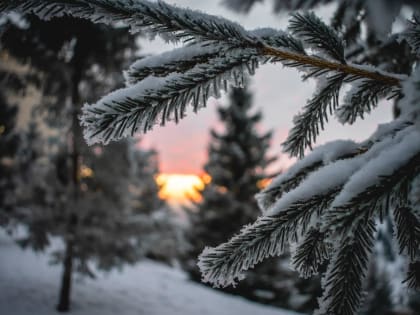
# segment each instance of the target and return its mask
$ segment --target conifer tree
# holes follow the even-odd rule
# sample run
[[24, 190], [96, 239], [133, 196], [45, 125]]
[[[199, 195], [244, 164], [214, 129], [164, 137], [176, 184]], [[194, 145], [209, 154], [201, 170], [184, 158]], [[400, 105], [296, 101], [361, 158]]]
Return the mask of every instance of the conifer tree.
[[[263, 133], [257, 130], [262, 118], [262, 112], [253, 110], [252, 94], [245, 88], [232, 88], [229, 94], [229, 105], [218, 108], [218, 114], [223, 130], [219, 131], [212, 129], [210, 143], [208, 149], [208, 160], [203, 170], [210, 176], [211, 180], [200, 193], [202, 198], [193, 209], [189, 209], [190, 229], [187, 233], [189, 242], [192, 246], [190, 253], [187, 269], [195, 280], [201, 279], [196, 264], [197, 257], [206, 246], [215, 246], [227, 240], [240, 230], [242, 226], [251, 223], [259, 216], [260, 212], [254, 196], [271, 176], [267, 171], [267, 167], [276, 159], [268, 155], [272, 136], [272, 132]], [[300, 281], [295, 275], [283, 267], [287, 256], [280, 259], [274, 259], [259, 266], [254, 270], [248, 272], [246, 279], [233, 289], [226, 289], [230, 293], [239, 294], [251, 299], [266, 303], [271, 303], [279, 306], [302, 311], [310, 310], [313, 306], [316, 296], [317, 284], [304, 280]], [[265, 291], [265, 296], [259, 293]]]
[[246, 89], [236, 88], [229, 93], [229, 106], [218, 108], [218, 115], [223, 128], [222, 133], [211, 129], [211, 138], [208, 150], [208, 161], [204, 167], [204, 171], [211, 177], [211, 181], [201, 192], [202, 200], [198, 205], [197, 211], [191, 212], [192, 226], [194, 230], [190, 240], [197, 241], [195, 248], [201, 251], [206, 244], [219, 244], [231, 236], [244, 225], [250, 223], [257, 218], [259, 211], [254, 196], [259, 190], [263, 180], [269, 177], [265, 169], [276, 159], [268, 156], [272, 132], [262, 134], [256, 130], [262, 118], [262, 112], [251, 113], [252, 107], [252, 101], [251, 94]]
[[7, 54], [0, 54], [0, 147], [0, 226], [4, 226], [13, 225], [13, 218], [12, 214], [13, 204], [15, 204], [14, 191], [16, 188], [16, 176], [17, 166], [13, 158], [19, 153], [20, 138], [17, 129], [18, 109], [15, 99], [24, 96], [26, 92], [26, 87], [30, 74], [24, 72], [16, 73], [11, 64]]
[[[134, 148], [136, 143], [120, 142], [106, 148], [88, 147], [83, 139], [78, 120], [82, 99], [94, 99], [105, 89], [120, 83], [122, 76], [115, 71], [131, 58], [137, 48], [134, 37], [122, 28], [114, 27], [109, 30], [102, 26], [92, 24], [86, 21], [69, 17], [45, 22], [32, 15], [20, 17], [24, 26], [11, 22], [5, 23], [1, 38], [2, 52], [31, 68], [33, 75], [24, 82], [35, 84], [41, 93], [41, 102], [35, 106], [31, 116], [31, 126], [23, 136], [19, 147], [20, 153], [13, 157], [16, 164], [15, 175], [21, 178], [13, 195], [17, 196], [11, 210], [13, 219], [27, 228], [28, 234], [18, 239], [20, 244], [36, 250], [44, 250], [49, 246], [52, 236], [63, 240], [65, 247], [54, 252], [54, 261], [63, 265], [61, 288], [57, 308], [60, 312], [69, 310], [73, 272], [94, 277], [94, 265], [99, 269], [106, 270], [134, 262], [152, 252], [164, 241], [172, 246], [172, 256], [178, 244], [174, 234], [174, 223], [167, 216], [151, 217], [152, 210], [161, 210], [165, 207], [157, 195], [158, 187], [154, 179], [157, 173], [156, 152]], [[169, 253], [161, 254], [161, 259], [172, 259]], [[159, 228], [166, 228], [164, 235], [160, 236]], [[48, 140], [41, 130], [48, 130]], [[14, 121], [9, 117], [10, 124]], [[136, 198], [136, 204], [131, 203]]]
[[[420, 154], [419, 127], [420, 69], [417, 64], [420, 53], [420, 19], [417, 11], [402, 28], [392, 28], [392, 18], [401, 10], [384, 7], [387, 15], [375, 20], [380, 26], [373, 28], [379, 41], [378, 48], [402, 45], [410, 58], [386, 60], [388, 55], [371, 54], [373, 45], [365, 56], [372, 58], [354, 60], [349, 52], [352, 43], [344, 40], [342, 33], [329, 26], [312, 13], [292, 13], [287, 32], [270, 29], [248, 30], [226, 19], [172, 6], [163, 2], [108, 0], [45, 1], [39, 0], [7, 0], [0, 3], [0, 11], [34, 12], [44, 19], [69, 14], [96, 22], [113, 23], [118, 22], [128, 24], [133, 32], [142, 30], [174, 42], [183, 41], [184, 46], [173, 51], [141, 60], [133, 64], [126, 73], [126, 87], [104, 97], [94, 104], [85, 105], [81, 119], [85, 136], [89, 143], [107, 143], [141, 131], [146, 132], [158, 123], [163, 124], [169, 119], [178, 121], [185, 116], [185, 109], [190, 104], [196, 111], [206, 104], [209, 97], [219, 95], [220, 89], [242, 85], [247, 74], [252, 75], [259, 64], [266, 62], [281, 63], [302, 72], [305, 78], [318, 81], [317, 91], [294, 121], [294, 125], [284, 145], [284, 151], [299, 158], [298, 162], [259, 194], [259, 204], [264, 213], [254, 223], [245, 227], [229, 241], [214, 248], [206, 248], [198, 261], [204, 280], [219, 286], [231, 285], [244, 278], [246, 271], [268, 257], [280, 255], [293, 244], [292, 264], [303, 277], [319, 274], [323, 261], [329, 266], [323, 276], [323, 292], [317, 314], [357, 315], [362, 303], [364, 282], [374, 244], [377, 223], [388, 214], [392, 216], [400, 254], [407, 256], [409, 263], [405, 283], [411, 288], [419, 288], [420, 206], [417, 195], [420, 171]], [[379, 126], [378, 131], [362, 142], [336, 141], [313, 149], [318, 135], [331, 115], [336, 114], [342, 123], [354, 123], [377, 108], [379, 99], [399, 99], [400, 116], [389, 123]], [[343, 10], [356, 20], [364, 22], [365, 7], [347, 6], [353, 10]], [[418, 1], [406, 0], [407, 9], [418, 10]], [[347, 93], [343, 100], [339, 97], [343, 90]], [[383, 66], [396, 65], [395, 70]], [[342, 1], [347, 4], [364, 2]], [[378, 3], [372, 0], [365, 3]]]
[[[99, 237], [83, 241], [85, 233], [94, 226], [111, 229], [110, 225], [113, 219], [92, 223], [84, 222], [98, 216], [95, 212], [113, 208], [106, 205], [107, 197], [117, 197], [114, 202], [122, 209], [124, 198], [116, 194], [103, 195], [102, 207], [94, 208], [90, 204], [95, 197], [82, 191], [87, 184], [81, 181], [82, 159], [90, 156], [82, 140], [77, 118], [79, 114], [83, 83], [89, 90], [89, 96], [94, 96], [95, 90], [105, 83], [103, 78], [96, 81], [90, 80], [91, 62], [95, 63], [104, 74], [113, 72], [113, 66], [122, 65], [124, 60], [115, 56], [109, 59], [109, 52], [112, 47], [108, 41], [113, 37], [121, 36], [117, 48], [123, 50], [135, 46], [128, 41], [124, 42], [128, 34], [122, 30], [104, 32], [101, 28], [81, 20], [69, 18], [45, 22], [32, 15], [25, 20], [30, 26], [30, 35], [17, 25], [6, 25], [2, 38], [3, 48], [18, 59], [29, 63], [40, 72], [46, 74], [46, 83], [41, 87], [45, 100], [52, 96], [55, 110], [51, 111], [48, 103], [38, 106], [39, 111], [46, 112], [51, 128], [57, 127], [61, 139], [58, 148], [59, 153], [55, 158], [56, 172], [52, 169], [39, 176], [33, 174], [42, 166], [30, 160], [37, 161], [32, 158], [25, 162], [31, 175], [29, 178], [40, 178], [42, 182], [31, 181], [34, 187], [29, 191], [38, 192], [24, 202], [35, 203], [28, 206], [29, 212], [17, 215], [21, 222], [25, 222], [29, 227], [30, 234], [26, 239], [20, 240], [21, 244], [40, 250], [49, 244], [49, 235], [61, 236], [65, 243], [64, 253], [57, 253], [57, 260], [62, 262], [63, 270], [59, 300], [56, 308], [60, 311], [68, 311], [70, 307], [70, 295], [73, 269], [91, 275], [87, 262], [92, 256], [109, 255], [98, 266], [106, 268], [118, 262], [118, 256], [112, 259], [116, 249], [107, 251], [95, 241], [102, 240], [110, 245], [110, 240]], [[47, 154], [46, 149], [33, 147], [32, 151], [41, 159]], [[123, 258], [133, 263], [135, 254]], [[53, 193], [49, 192], [49, 184], [53, 189]], [[56, 179], [54, 173], [61, 173]], [[120, 187], [115, 182], [113, 188]], [[85, 209], [81, 213], [75, 209]], [[32, 147], [31, 140], [27, 144]], [[56, 214], [60, 208], [62, 213]], [[115, 225], [120, 224], [115, 220]]]
[[[19, 183], [18, 206], [14, 209], [17, 221], [30, 231], [25, 237], [18, 236], [18, 242], [23, 246], [42, 251], [50, 246], [52, 238], [58, 238], [71, 243], [71, 252], [66, 242], [66, 248], [54, 247], [53, 262], [63, 264], [70, 264], [69, 275], [63, 272], [63, 277], [71, 276], [61, 281], [69, 281], [67, 289], [63, 284], [59, 302], [63, 302], [63, 288], [65, 292], [64, 300], [70, 308], [70, 294], [72, 278], [76, 272], [83, 276], [96, 277], [96, 270], [108, 271], [113, 268], [121, 268], [127, 264], [134, 264], [140, 259], [155, 253], [157, 248], [169, 240], [174, 251], [179, 244], [173, 234], [174, 226], [167, 216], [152, 217], [153, 210], [163, 211], [163, 205], [157, 194], [143, 193], [157, 188], [152, 171], [158, 170], [145, 158], [155, 154], [130, 145], [126, 140], [104, 148], [96, 147], [90, 148], [80, 155], [79, 184], [80, 189], [77, 200], [72, 196], [73, 191], [68, 189], [68, 182], [72, 182], [69, 172], [70, 168], [66, 164], [66, 146], [61, 145], [61, 150], [52, 154], [52, 150], [44, 138], [35, 129], [28, 133], [26, 142], [35, 143], [35, 147], [29, 147], [19, 162], [26, 165], [27, 172], [22, 180], [28, 183]], [[170, 260], [172, 252], [157, 258]], [[69, 220], [75, 226], [69, 237]], [[151, 205], [161, 207], [161, 209], [149, 209]], [[143, 181], [138, 178], [139, 173], [143, 175]], [[168, 229], [161, 234], [160, 228]]]

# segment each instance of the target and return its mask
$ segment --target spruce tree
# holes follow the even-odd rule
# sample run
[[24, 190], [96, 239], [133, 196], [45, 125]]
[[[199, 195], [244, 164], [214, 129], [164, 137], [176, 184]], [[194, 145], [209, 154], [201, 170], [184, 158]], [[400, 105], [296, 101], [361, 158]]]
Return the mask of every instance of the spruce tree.
[[[134, 32], [143, 30], [152, 35], [162, 35], [167, 41], [176, 42], [183, 41], [184, 47], [135, 62], [126, 73], [126, 87], [104, 97], [95, 103], [84, 106], [81, 120], [88, 143], [108, 143], [139, 132], [147, 132], [156, 124], [172, 119], [177, 122], [184, 117], [188, 105], [196, 111], [206, 104], [209, 97], [219, 96], [221, 89], [243, 84], [248, 74], [252, 76], [259, 64], [268, 62], [279, 63], [302, 72], [305, 79], [314, 79], [319, 84], [316, 92], [296, 118], [283, 150], [299, 159], [295, 165], [278, 177], [259, 194], [259, 204], [264, 213], [254, 223], [245, 227], [229, 241], [214, 248], [206, 248], [198, 260], [204, 280], [219, 286], [231, 285], [244, 278], [246, 271], [268, 257], [280, 255], [292, 245], [292, 264], [304, 278], [318, 274], [323, 263], [328, 265], [323, 275], [323, 292], [317, 314], [357, 314], [361, 307], [365, 280], [374, 243], [377, 223], [389, 214], [392, 218], [400, 254], [407, 256], [408, 272], [405, 282], [412, 289], [419, 287], [420, 203], [414, 192], [418, 191], [420, 168], [419, 118], [420, 69], [417, 65], [420, 53], [420, 21], [417, 1], [390, 1], [398, 7], [378, 6], [377, 0], [361, 1], [342, 1], [347, 18], [341, 21], [356, 20], [361, 26], [372, 25], [378, 43], [371, 46], [360, 45], [364, 58], [353, 59], [351, 41], [346, 41], [340, 29], [329, 26], [313, 13], [292, 13], [287, 32], [270, 29], [247, 30], [229, 20], [169, 5], [163, 2], [106, 0], [47, 1], [37, 0], [11, 0], [0, 3], [0, 11], [33, 12], [46, 19], [66, 13], [98, 23], [126, 23]], [[379, 105], [378, 101], [385, 98], [398, 100], [400, 116], [387, 124], [381, 125], [375, 133], [362, 142], [336, 141], [314, 148], [317, 137], [331, 115], [336, 114], [342, 123], [356, 123]], [[405, 59], [391, 59], [377, 52], [392, 45], [403, 47], [409, 57]], [[415, 14], [400, 28], [392, 28], [393, 18], [400, 13], [402, 2]], [[380, 19], [365, 19], [366, 15], [374, 18], [378, 9], [382, 9]], [[353, 3], [374, 5], [368, 12], [364, 6], [356, 7]], [[304, 1], [316, 3], [328, 1]]]
[[262, 112], [251, 113], [252, 107], [252, 96], [246, 89], [236, 88], [229, 93], [229, 106], [217, 108], [219, 119], [223, 127], [223, 131], [211, 130], [211, 137], [208, 152], [208, 161], [204, 167], [204, 171], [211, 177], [211, 181], [201, 192], [202, 200], [198, 205], [197, 211], [190, 212], [193, 230], [191, 241], [196, 242], [194, 247], [201, 252], [206, 244], [219, 244], [230, 237], [244, 225], [250, 223], [257, 218], [259, 211], [254, 195], [258, 192], [263, 179], [270, 177], [265, 170], [275, 159], [268, 156], [272, 132], [263, 133], [258, 132], [257, 127], [262, 118]]
[[[219, 132], [212, 128], [210, 143], [208, 149], [208, 160], [204, 167], [204, 171], [208, 174], [211, 180], [201, 192], [202, 201], [195, 203], [196, 207], [189, 209], [190, 229], [187, 233], [192, 249], [189, 253], [187, 268], [193, 279], [200, 280], [200, 275], [196, 262], [197, 257], [206, 246], [215, 246], [227, 240], [239, 231], [241, 227], [254, 221], [260, 214], [260, 210], [254, 197], [271, 176], [267, 171], [267, 167], [276, 160], [268, 154], [272, 137], [272, 131], [263, 133], [258, 130], [262, 117], [262, 112], [253, 110], [252, 94], [244, 87], [231, 89], [229, 96], [229, 105], [218, 108], [219, 120], [223, 130]], [[316, 301], [317, 285], [306, 280], [301, 280], [285, 267], [288, 258], [286, 256], [279, 259], [272, 259], [262, 264], [255, 269], [247, 273], [247, 278], [232, 289], [226, 288], [228, 292], [241, 295], [254, 300], [300, 311], [307, 311], [313, 308]]]
[[[252, 107], [252, 95], [247, 89], [235, 88], [229, 92], [229, 105], [225, 107], [218, 107], [219, 120], [223, 127], [223, 131], [218, 133], [215, 129], [210, 130], [211, 138], [208, 153], [208, 160], [203, 170], [208, 174], [211, 180], [200, 193], [202, 200], [193, 208], [189, 209], [190, 230], [187, 234], [192, 247], [188, 269], [194, 279], [200, 279], [200, 274], [195, 262], [197, 257], [206, 245], [214, 246], [228, 239], [245, 224], [249, 223], [256, 219], [259, 213], [259, 209], [253, 196], [259, 191], [258, 186], [262, 180], [268, 176], [265, 170], [272, 160], [267, 155], [271, 139], [271, 132], [260, 134], [256, 128], [262, 117], [261, 112], [251, 113]], [[235, 292], [241, 292], [248, 293], [250, 284], [244, 282]]]
[[[172, 246], [172, 256], [179, 240], [172, 235], [175, 223], [168, 216], [152, 217], [153, 210], [163, 211], [164, 205], [157, 195], [158, 187], [154, 178], [158, 171], [155, 158], [157, 152], [135, 149], [136, 143], [121, 142], [105, 148], [87, 146], [78, 123], [82, 99], [93, 99], [102, 93], [105, 88], [119, 86], [123, 77], [115, 71], [131, 58], [137, 49], [134, 36], [130, 35], [124, 28], [114, 27], [110, 29], [71, 17], [45, 22], [33, 15], [18, 17], [30, 28], [9, 21], [5, 24], [1, 38], [2, 50], [9, 58], [28, 67], [33, 75], [24, 82], [35, 85], [41, 94], [40, 104], [35, 104], [31, 116], [30, 128], [23, 134], [18, 153], [13, 159], [16, 165], [14, 176], [19, 177], [18, 188], [14, 193], [16, 200], [11, 206], [10, 217], [28, 229], [27, 235], [18, 235], [18, 242], [23, 246], [42, 251], [51, 245], [52, 237], [61, 239], [65, 246], [55, 252], [53, 261], [64, 265], [57, 309], [62, 312], [70, 309], [71, 285], [74, 272], [93, 277], [95, 268], [105, 270], [137, 262], [140, 258], [150, 254], [164, 241]], [[170, 253], [160, 253], [162, 259], [171, 260]], [[168, 229], [163, 236], [158, 235], [161, 227]], [[14, 123], [9, 116], [8, 124]], [[136, 204], [131, 203], [136, 198]]]
[[16, 188], [17, 180], [15, 175], [18, 170], [18, 166], [15, 162], [14, 158], [19, 152], [20, 141], [19, 132], [17, 127], [18, 113], [17, 98], [21, 98], [26, 96], [28, 79], [33, 75], [24, 71], [17, 71], [7, 54], [2, 53], [0, 56], [0, 146], [0, 226], [14, 226], [14, 222], [12, 213], [15, 202], [14, 193]]

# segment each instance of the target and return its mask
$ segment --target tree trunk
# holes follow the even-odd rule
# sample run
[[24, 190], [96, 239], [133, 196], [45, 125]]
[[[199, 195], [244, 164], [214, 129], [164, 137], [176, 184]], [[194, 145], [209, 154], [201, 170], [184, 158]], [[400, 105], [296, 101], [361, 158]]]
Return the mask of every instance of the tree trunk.
[[[75, 239], [78, 221], [77, 213], [75, 209], [70, 209], [67, 225], [67, 234], [65, 254], [63, 265], [63, 269], [59, 299], [57, 307], [57, 311], [62, 312], [68, 312], [70, 309], [70, 302], [71, 290], [73, 267]], [[80, 132], [78, 123], [79, 103], [79, 93], [78, 89], [81, 78], [81, 71], [79, 67], [74, 67], [74, 72], [72, 78], [72, 126], [69, 134], [70, 138], [71, 164], [71, 173], [73, 189], [73, 196], [74, 206], [76, 205], [79, 198], [79, 159], [78, 144], [77, 142], [80, 136]]]
[[73, 261], [73, 241], [67, 239], [66, 244], [65, 256], [63, 264], [63, 271], [62, 276], [60, 293], [59, 300], [57, 307], [57, 311], [62, 312], [68, 312], [70, 309], [70, 297], [72, 277]]

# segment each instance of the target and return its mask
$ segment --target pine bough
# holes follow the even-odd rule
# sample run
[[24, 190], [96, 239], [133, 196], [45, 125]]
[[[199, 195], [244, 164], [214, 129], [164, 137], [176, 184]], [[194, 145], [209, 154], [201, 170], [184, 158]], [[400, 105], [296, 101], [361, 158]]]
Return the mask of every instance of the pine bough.
[[[409, 265], [406, 283], [413, 288], [419, 288], [420, 238], [420, 68], [414, 66], [410, 76], [387, 73], [371, 67], [348, 63], [345, 56], [346, 46], [340, 35], [311, 13], [292, 15], [288, 32], [271, 29], [246, 30], [239, 25], [222, 18], [172, 6], [165, 3], [136, 0], [56, 0], [52, 1], [30, 0], [13, 0], [0, 2], [0, 12], [17, 11], [24, 13], [34, 13], [45, 19], [68, 15], [103, 23], [122, 23], [129, 26], [133, 32], [139, 31], [161, 36], [168, 41], [183, 42], [184, 46], [169, 52], [135, 61], [125, 73], [126, 87], [107, 95], [96, 103], [84, 105], [81, 120], [88, 143], [108, 143], [139, 131], [146, 132], [159, 122], [163, 126], [167, 120], [182, 120], [189, 105], [196, 111], [203, 107], [211, 96], [218, 97], [222, 89], [243, 85], [245, 76], [251, 75], [262, 62], [281, 62], [284, 66], [295, 68], [303, 73], [303, 79], [314, 78], [319, 82], [317, 90], [294, 121], [294, 126], [284, 144], [285, 153], [301, 158], [294, 166], [274, 180], [257, 198], [263, 214], [255, 223], [245, 227], [228, 242], [215, 248], [206, 248], [198, 260], [204, 280], [219, 286], [233, 285], [244, 277], [245, 271], [268, 257], [281, 254], [293, 244], [292, 264], [304, 278], [318, 273], [321, 265], [328, 264], [323, 279], [324, 293], [320, 300], [319, 314], [356, 314], [362, 302], [363, 283], [375, 238], [375, 222], [388, 214], [394, 218], [395, 234], [401, 253], [407, 256]], [[316, 148], [305, 157], [305, 151], [312, 146], [331, 115], [335, 114], [342, 123], [352, 123], [368, 114], [384, 98], [399, 98], [403, 114], [391, 123], [379, 126], [378, 130], [364, 142], [336, 141]], [[410, 45], [414, 55], [420, 56], [420, 19], [415, 16], [398, 38]], [[340, 94], [346, 84], [351, 86], [341, 103]]]

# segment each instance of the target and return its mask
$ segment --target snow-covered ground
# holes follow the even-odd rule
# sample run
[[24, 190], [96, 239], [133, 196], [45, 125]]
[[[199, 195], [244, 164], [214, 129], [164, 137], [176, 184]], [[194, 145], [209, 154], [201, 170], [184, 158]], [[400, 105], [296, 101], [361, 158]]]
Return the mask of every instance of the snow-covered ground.
[[[261, 305], [221, 293], [188, 281], [184, 273], [150, 261], [144, 261], [135, 266], [123, 268], [123, 272], [116, 271], [105, 275], [99, 274], [97, 280], [76, 280], [73, 286], [73, 301], [71, 314], [84, 315], [186, 315], [193, 314], [205, 315], [209, 314], [220, 315], [297, 315], [295, 313]], [[56, 265], [48, 265], [49, 256], [36, 254], [29, 250], [22, 250], [0, 230], [0, 315], [46, 315], [57, 314], [54, 309], [57, 298], [61, 268]]]

